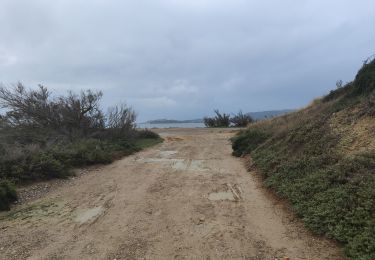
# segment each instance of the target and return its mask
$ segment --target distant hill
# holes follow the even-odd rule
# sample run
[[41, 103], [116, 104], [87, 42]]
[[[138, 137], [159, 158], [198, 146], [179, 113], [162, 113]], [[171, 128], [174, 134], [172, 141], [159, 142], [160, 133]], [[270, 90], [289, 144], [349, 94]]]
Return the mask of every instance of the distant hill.
[[[269, 118], [271, 118], [289, 113], [294, 111], [296, 110], [289, 109], [285, 109], [283, 110], [272, 110], [268, 111], [250, 112], [248, 113], [253, 119], [258, 120]], [[169, 119], [158, 119], [154, 120], [150, 120], [143, 123], [152, 124], [162, 124], [181, 123], [203, 123], [203, 119], [180, 120]]]

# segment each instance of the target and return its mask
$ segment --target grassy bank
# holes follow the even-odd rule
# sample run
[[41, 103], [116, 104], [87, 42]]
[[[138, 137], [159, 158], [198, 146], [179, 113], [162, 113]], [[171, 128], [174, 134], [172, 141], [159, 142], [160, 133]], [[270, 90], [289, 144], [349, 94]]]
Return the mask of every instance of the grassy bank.
[[343, 244], [346, 254], [353, 259], [375, 259], [375, 112], [375, 61], [364, 65], [358, 73], [354, 81], [332, 92], [323, 98], [315, 101], [306, 108], [291, 114], [253, 124], [233, 138], [233, 154], [239, 156], [245, 154], [250, 154], [254, 165], [264, 177], [265, 185], [274, 190], [280, 196], [289, 200], [295, 211], [304, 221], [307, 227], [319, 234], [323, 234], [338, 241]]

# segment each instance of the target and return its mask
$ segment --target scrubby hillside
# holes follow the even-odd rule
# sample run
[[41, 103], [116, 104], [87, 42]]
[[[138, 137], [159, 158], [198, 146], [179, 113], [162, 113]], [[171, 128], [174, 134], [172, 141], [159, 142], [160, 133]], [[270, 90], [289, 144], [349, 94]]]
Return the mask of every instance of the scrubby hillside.
[[133, 109], [124, 105], [120, 105], [109, 108], [107, 113], [103, 112], [100, 105], [102, 93], [89, 90], [76, 94], [71, 92], [64, 96], [52, 96], [48, 89], [42, 86], [37, 89], [26, 89], [21, 83], [13, 87], [0, 86], [0, 106], [3, 110], [0, 116], [0, 211], [9, 209], [11, 203], [17, 200], [15, 185], [41, 180], [56, 178], [64, 178], [72, 174], [71, 168], [99, 163], [110, 163], [115, 159], [132, 153], [150, 145], [160, 142], [161, 138], [157, 134], [147, 130], [137, 130], [135, 125], [136, 115]]
[[250, 153], [253, 166], [264, 176], [265, 185], [273, 190], [282, 197], [288, 199], [296, 212], [313, 231], [335, 239], [343, 244], [347, 255], [353, 259], [375, 259], [375, 60], [361, 67], [354, 81], [315, 101], [304, 109], [287, 115], [253, 124], [233, 138], [233, 154], [239, 156]]

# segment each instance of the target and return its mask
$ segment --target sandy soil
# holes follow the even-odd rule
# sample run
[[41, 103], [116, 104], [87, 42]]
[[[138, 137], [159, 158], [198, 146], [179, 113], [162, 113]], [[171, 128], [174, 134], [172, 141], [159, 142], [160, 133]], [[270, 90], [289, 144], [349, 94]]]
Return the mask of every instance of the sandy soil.
[[165, 142], [107, 166], [98, 167], [72, 180], [62, 183], [40, 198], [34, 199], [17, 206], [10, 212], [0, 215], [0, 259], [262, 259], [328, 259], [343, 259], [339, 249], [334, 243], [310, 234], [296, 218], [280, 203], [268, 195], [252, 172], [247, 172], [241, 160], [231, 156], [231, 148], [228, 140], [233, 134], [232, 130], [208, 129], [171, 129], [158, 131], [165, 138]]

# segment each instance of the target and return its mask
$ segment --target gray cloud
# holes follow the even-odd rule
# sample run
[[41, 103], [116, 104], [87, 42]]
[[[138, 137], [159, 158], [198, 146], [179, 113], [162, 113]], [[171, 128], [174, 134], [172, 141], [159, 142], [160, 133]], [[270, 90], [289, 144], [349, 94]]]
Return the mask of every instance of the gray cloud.
[[178, 118], [194, 118], [209, 114], [216, 108], [230, 112], [239, 110], [250, 111], [301, 107], [317, 96], [323, 95], [333, 88], [336, 80], [350, 81], [364, 58], [374, 53], [375, 31], [375, 2], [371, 0], [351, 1], [347, 0], [265, 1], [237, 0], [155, 0], [151, 1], [65, 0], [48, 1], [34, 0], [1, 0], [0, 5], [0, 81], [6, 84], [22, 81], [30, 87], [40, 83], [50, 87], [59, 93], [68, 89], [77, 90], [85, 88], [103, 89], [105, 95], [104, 102], [105, 106], [124, 100], [138, 111], [140, 120], [163, 117]]

